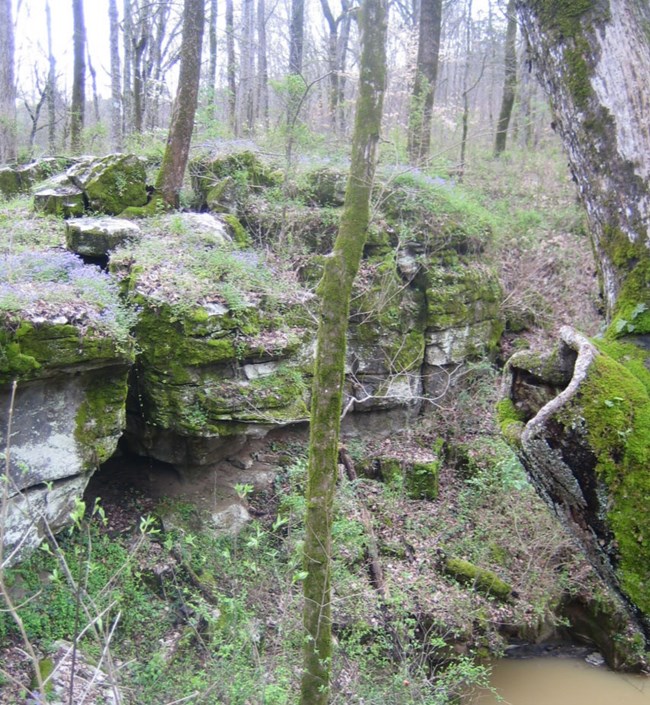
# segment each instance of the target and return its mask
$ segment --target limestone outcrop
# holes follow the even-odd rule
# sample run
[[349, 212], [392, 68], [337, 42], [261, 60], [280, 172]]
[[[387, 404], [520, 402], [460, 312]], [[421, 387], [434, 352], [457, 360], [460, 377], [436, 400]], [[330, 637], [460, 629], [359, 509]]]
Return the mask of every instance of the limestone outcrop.
[[524, 352], [513, 355], [507, 366], [507, 395], [500, 403], [500, 419], [503, 432], [516, 449], [539, 492], [577, 539], [604, 580], [619, 593], [631, 618], [645, 633], [647, 639], [650, 635], [650, 516], [647, 510], [650, 497], [650, 377], [645, 351], [630, 343], [608, 340], [591, 341], [566, 326], [560, 333], [561, 341], [557, 350], [545, 356]]
[[145, 205], [148, 199], [146, 184], [146, 169], [143, 161], [135, 155], [117, 153], [100, 158], [84, 157], [71, 166], [65, 173], [58, 174], [49, 181], [41, 185], [34, 195], [34, 206], [36, 210], [55, 215], [61, 215], [66, 218], [80, 216], [87, 211], [112, 215], [118, 215], [129, 207], [137, 207]]
[[0, 298], [3, 304], [0, 332], [0, 446], [4, 452], [0, 476], [9, 477], [1, 487], [8, 501], [7, 520], [2, 530], [6, 557], [15, 558], [23, 551], [36, 546], [48, 528], [55, 531], [65, 525], [92, 472], [114, 453], [125, 425], [125, 405], [128, 371], [133, 355], [127, 324], [114, 285], [94, 267], [86, 267], [75, 256], [48, 252], [3, 257], [0, 272]]

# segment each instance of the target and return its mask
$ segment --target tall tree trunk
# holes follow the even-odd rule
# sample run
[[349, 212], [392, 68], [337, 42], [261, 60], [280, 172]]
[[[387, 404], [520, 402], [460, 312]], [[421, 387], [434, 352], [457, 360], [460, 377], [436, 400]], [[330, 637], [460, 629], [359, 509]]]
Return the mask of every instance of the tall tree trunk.
[[156, 183], [156, 188], [166, 203], [172, 207], [177, 207], [184, 174], [187, 164], [199, 92], [202, 44], [205, 19], [205, 0], [184, 0], [183, 27], [181, 45], [181, 54], [178, 86], [174, 102], [166, 149]]
[[96, 72], [92, 63], [91, 57], [89, 51], [87, 51], [87, 63], [89, 72], [91, 77], [91, 81], [93, 100], [93, 106], [94, 112], [95, 122], [97, 125], [100, 121], [99, 104], [99, 100], [97, 88]]
[[361, 55], [359, 90], [351, 156], [351, 163], [343, 211], [334, 248], [326, 263], [319, 289], [321, 307], [312, 393], [309, 463], [304, 561], [307, 574], [304, 584], [304, 666], [301, 688], [301, 705], [326, 705], [329, 695], [332, 648], [331, 627], [331, 573], [333, 504], [337, 474], [338, 445], [351, 288], [359, 266], [369, 223], [369, 204], [376, 163], [376, 154], [380, 131], [386, 75], [387, 0], [365, 0], [361, 8]]
[[458, 169], [458, 179], [461, 183], [464, 176], [469, 126], [469, 117], [470, 107], [469, 98], [470, 94], [469, 79], [471, 64], [472, 30], [472, 0], [467, 0], [466, 11], [466, 40], [465, 44], [466, 56], [465, 66], [463, 74], [463, 90], [462, 94], [463, 102], [461, 145], [460, 154], [460, 161]]
[[257, 115], [261, 119], [265, 129], [268, 129], [269, 123], [269, 102], [268, 79], [267, 41], [266, 34], [266, 5], [265, 0], [258, 0], [257, 13], [258, 60], [257, 106]]
[[337, 93], [336, 102], [337, 130], [338, 134], [343, 135], [346, 129], [346, 108], [345, 104], [346, 70], [347, 57], [351, 25], [352, 21], [352, 14], [350, 0], [341, 0], [342, 10], [342, 16], [337, 45], [337, 55], [336, 59], [337, 73]]
[[46, 11], [46, 21], [48, 56], [48, 71], [47, 94], [48, 126], [48, 148], [50, 155], [55, 154], [56, 150], [56, 63], [53, 51], [51, 13], [49, 0], [47, 0], [45, 9]]
[[240, 79], [238, 95], [238, 122], [243, 128], [246, 135], [252, 135], [254, 124], [254, 45], [253, 39], [254, 23], [254, 0], [242, 0], [242, 36], [240, 44]]
[[494, 154], [498, 156], [505, 151], [506, 147], [507, 134], [515, 98], [517, 79], [516, 40], [517, 21], [515, 5], [515, 0], [509, 0], [506, 11], [507, 17], [507, 25], [505, 45], [504, 74], [504, 86], [500, 113], [496, 132]]
[[11, 0], [0, 0], [0, 164], [16, 160], [16, 90], [14, 64], [15, 58], [14, 33]]
[[320, 0], [321, 7], [328, 27], [328, 38], [327, 51], [328, 69], [330, 73], [329, 79], [328, 106], [329, 120], [333, 132], [336, 132], [337, 101], [339, 93], [338, 84], [339, 77], [337, 68], [338, 28], [341, 17], [335, 19], [329, 4], [328, 0]]
[[302, 73], [303, 59], [304, 31], [304, 0], [291, 0], [290, 39], [289, 74], [299, 75]]
[[209, 42], [209, 58], [208, 77], [207, 106], [207, 115], [210, 120], [214, 119], [217, 64], [217, 0], [210, 0], [209, 30], [208, 34]]
[[122, 150], [122, 102], [119, 45], [119, 32], [117, 0], [109, 0], [109, 16], [110, 50], [111, 94], [111, 136], [112, 148], [117, 151]]
[[650, 25], [650, 6], [646, 0], [610, 0], [564, 4], [534, 0], [517, 0], [519, 15], [530, 49], [530, 56], [550, 97], [556, 128], [567, 150], [572, 171], [588, 213], [592, 240], [601, 277], [610, 329], [613, 334], [650, 334], [650, 124], [648, 120], [650, 101], [650, 36], [647, 29]]
[[134, 131], [141, 134], [144, 124], [145, 100], [145, 85], [143, 65], [145, 53], [149, 39], [147, 28], [147, 24], [143, 15], [144, 7], [140, 6], [139, 31], [139, 37], [133, 40], [133, 123]]
[[238, 136], [238, 127], [236, 117], [237, 94], [236, 77], [236, 62], [235, 49], [234, 26], [234, 15], [233, 0], [226, 0], [225, 22], [226, 26], [227, 58], [227, 75], [228, 97], [228, 115], [230, 128], [234, 135]]
[[132, 0], [124, 0], [123, 7], [124, 11], [123, 32], [124, 61], [123, 74], [123, 120], [122, 131], [124, 135], [130, 134], [133, 130], [133, 104], [132, 83], [133, 61], [133, 29]]
[[73, 38], [74, 59], [72, 97], [70, 115], [70, 131], [71, 149], [73, 153], [78, 154], [82, 149], [82, 134], [84, 125], [85, 111], [85, 56], [86, 34], [84, 16], [83, 0], [72, 0], [73, 18], [74, 29]]
[[429, 159], [434, 96], [437, 79], [442, 21], [442, 0], [421, 0], [419, 29], [418, 50], [415, 79], [409, 112], [408, 141], [409, 160], [411, 164], [423, 164]]

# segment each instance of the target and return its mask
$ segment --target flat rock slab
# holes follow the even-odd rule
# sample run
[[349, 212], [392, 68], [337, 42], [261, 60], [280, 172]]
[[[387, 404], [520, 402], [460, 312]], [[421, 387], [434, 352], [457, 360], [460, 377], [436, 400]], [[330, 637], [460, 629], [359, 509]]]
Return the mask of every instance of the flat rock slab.
[[38, 211], [53, 215], [59, 215], [67, 218], [82, 215], [85, 209], [84, 192], [63, 173], [46, 182], [34, 195], [34, 209]]
[[106, 217], [99, 217], [95, 218], [75, 218], [66, 222], [66, 245], [69, 250], [79, 255], [91, 257], [102, 257], [126, 241], [140, 236], [141, 232], [140, 227], [131, 221], [123, 219]]

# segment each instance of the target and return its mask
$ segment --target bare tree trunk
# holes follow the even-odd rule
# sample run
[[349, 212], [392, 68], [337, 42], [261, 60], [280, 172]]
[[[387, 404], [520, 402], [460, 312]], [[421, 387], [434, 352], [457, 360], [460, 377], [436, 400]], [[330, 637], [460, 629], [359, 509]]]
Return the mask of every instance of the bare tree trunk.
[[269, 102], [268, 79], [267, 41], [266, 34], [266, 7], [265, 0], [258, 0], [257, 15], [258, 59], [258, 77], [257, 114], [262, 120], [264, 128], [268, 130], [269, 122]]
[[14, 66], [14, 54], [15, 50], [14, 41], [14, 28], [12, 14], [11, 0], [0, 0], [0, 164], [16, 160], [16, 90]]
[[226, 0], [226, 19], [227, 66], [228, 104], [228, 110], [229, 124], [232, 132], [236, 137], [238, 134], [238, 126], [236, 116], [237, 95], [236, 76], [236, 62], [234, 32], [234, 17], [233, 0]]
[[52, 38], [52, 29], [50, 5], [49, 0], [47, 0], [45, 9], [46, 11], [46, 22], [48, 53], [48, 62], [49, 68], [48, 72], [47, 95], [48, 125], [48, 148], [50, 155], [55, 154], [56, 150], [56, 61], [53, 53]]
[[134, 35], [133, 42], [133, 125], [135, 132], [142, 133], [144, 122], [145, 100], [145, 86], [143, 66], [144, 57], [149, 37], [147, 29], [148, 25], [143, 15], [145, 8], [141, 5], [139, 9], [139, 36], [136, 40]]
[[519, 15], [530, 49], [530, 57], [551, 100], [555, 126], [562, 139], [589, 218], [592, 241], [600, 273], [611, 335], [650, 333], [650, 125], [647, 118], [650, 101], [650, 37], [646, 29], [650, 26], [650, 7], [646, 0], [611, 0], [595, 3], [580, 3], [551, 11], [547, 4], [529, 0], [517, 0]]
[[156, 183], [156, 188], [165, 202], [172, 207], [177, 207], [190, 147], [199, 92], [202, 44], [205, 19], [204, 0], [184, 0], [183, 24], [179, 78], [177, 92], [175, 97], [166, 149]]
[[291, 5], [290, 38], [289, 75], [302, 75], [304, 35], [304, 0], [292, 0]]
[[119, 46], [119, 32], [117, 0], [109, 0], [109, 16], [110, 50], [111, 92], [111, 138], [112, 148], [116, 151], [122, 150], [122, 103]]
[[209, 31], [209, 60], [208, 77], [207, 106], [207, 114], [210, 120], [214, 119], [216, 81], [217, 63], [217, 0], [210, 0]]
[[73, 153], [77, 154], [82, 150], [82, 146], [85, 111], [85, 57], [86, 35], [84, 16], [83, 0], [72, 0], [74, 31], [73, 37], [74, 57], [72, 97], [70, 115], [70, 131], [71, 149]]
[[307, 576], [304, 582], [304, 663], [301, 687], [301, 705], [326, 705], [329, 698], [332, 648], [331, 627], [331, 573], [333, 505], [337, 475], [338, 445], [351, 288], [359, 266], [369, 224], [370, 198], [376, 163], [386, 77], [387, 0], [365, 0], [361, 8], [361, 56], [359, 90], [351, 156], [351, 163], [343, 211], [334, 248], [326, 263], [319, 289], [321, 307], [312, 395], [304, 562]]
[[345, 104], [346, 70], [347, 57], [351, 25], [352, 21], [352, 13], [350, 4], [350, 0], [341, 0], [342, 10], [342, 16], [337, 45], [337, 55], [336, 59], [337, 73], [337, 89], [336, 104], [337, 130], [338, 134], [343, 135], [346, 129], [346, 108]]
[[242, 0], [242, 38], [240, 44], [240, 79], [238, 95], [238, 124], [243, 127], [245, 135], [252, 134], [254, 126], [254, 48], [253, 44], [254, 16], [254, 0]]
[[91, 78], [92, 91], [93, 99], [93, 105], [95, 121], [96, 125], [100, 122], [99, 101], [97, 89], [96, 72], [92, 63], [91, 57], [89, 51], [87, 51], [87, 60], [88, 68]]
[[123, 86], [123, 116], [122, 131], [123, 135], [130, 134], [133, 130], [133, 104], [132, 83], [133, 61], [133, 25], [131, 0], [124, 0], [123, 45], [124, 49]]
[[466, 59], [463, 77], [463, 91], [462, 95], [463, 99], [462, 130], [461, 140], [460, 161], [458, 171], [458, 179], [461, 183], [464, 176], [469, 123], [469, 96], [470, 92], [469, 83], [469, 79], [471, 64], [472, 30], [472, 0], [467, 0], [466, 28]]
[[434, 96], [437, 79], [442, 19], [442, 0], [421, 0], [417, 62], [415, 79], [409, 112], [408, 143], [409, 160], [411, 164], [424, 164], [429, 158]]
[[495, 139], [494, 155], [498, 156], [506, 150], [507, 134], [515, 98], [517, 79], [516, 42], [517, 20], [515, 5], [515, 0], [509, 0], [506, 11], [507, 17], [507, 27], [505, 43], [504, 78], [504, 84], [502, 101]]

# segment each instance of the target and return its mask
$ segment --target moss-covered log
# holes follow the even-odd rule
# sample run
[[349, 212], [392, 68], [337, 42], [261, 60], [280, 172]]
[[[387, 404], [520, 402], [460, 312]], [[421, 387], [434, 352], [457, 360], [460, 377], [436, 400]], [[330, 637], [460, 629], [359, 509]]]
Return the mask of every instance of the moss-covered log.
[[332, 547], [333, 500], [337, 474], [338, 443], [345, 362], [346, 341], [352, 284], [358, 270], [368, 229], [370, 197], [375, 170], [386, 77], [386, 43], [387, 9], [385, 0], [364, 0], [360, 15], [362, 47], [359, 90], [352, 147], [350, 172], [339, 230], [333, 251], [328, 257], [319, 289], [321, 308], [312, 398], [306, 526], [304, 553], [307, 576], [304, 582], [304, 669], [301, 688], [301, 705], [324, 705], [328, 703], [332, 649], [331, 629], [330, 570]]

